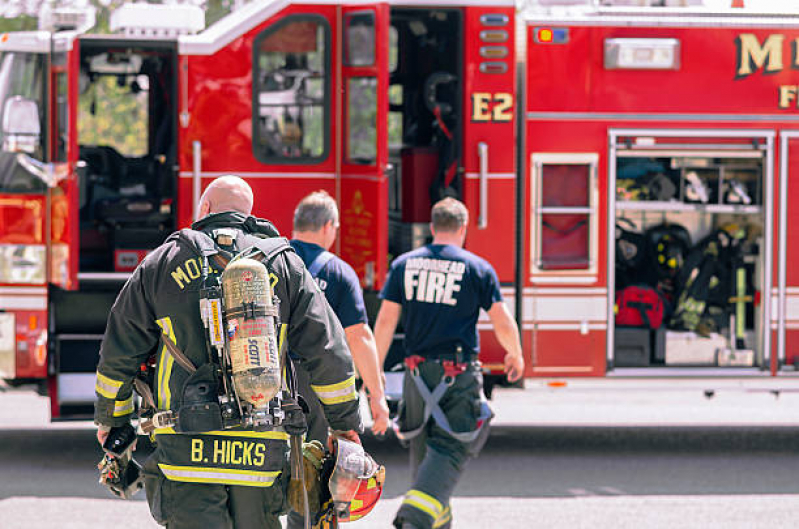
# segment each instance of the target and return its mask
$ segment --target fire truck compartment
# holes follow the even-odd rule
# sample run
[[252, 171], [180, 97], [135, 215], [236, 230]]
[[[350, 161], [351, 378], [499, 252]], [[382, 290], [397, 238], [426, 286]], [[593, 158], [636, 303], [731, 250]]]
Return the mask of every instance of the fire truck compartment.
[[459, 196], [462, 190], [461, 157], [459, 146], [462, 117], [461, 93], [462, 79], [462, 12], [456, 9], [393, 8], [391, 12], [389, 67], [390, 76], [389, 107], [389, 254], [394, 256], [429, 242], [430, 211], [433, 201], [448, 195]]
[[[129, 272], [147, 251], [159, 245], [175, 227], [174, 215], [176, 148], [176, 50], [173, 42], [115, 40], [88, 37], [81, 39], [78, 128], [79, 156], [84, 165], [80, 175], [80, 272]], [[118, 258], [120, 250], [134, 256], [132, 261]]]
[[767, 288], [767, 251], [765, 247], [766, 191], [770, 183], [767, 142], [756, 138], [638, 137], [618, 137], [612, 151], [609, 192], [615, 195], [615, 241], [612, 266], [615, 281], [613, 355], [613, 367], [768, 368], [768, 358], [764, 356], [764, 303], [760, 296]]

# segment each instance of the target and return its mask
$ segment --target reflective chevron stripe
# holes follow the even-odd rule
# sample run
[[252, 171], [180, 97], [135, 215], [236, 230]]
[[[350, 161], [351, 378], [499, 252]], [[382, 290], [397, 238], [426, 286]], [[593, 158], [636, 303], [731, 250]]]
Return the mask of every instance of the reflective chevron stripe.
[[411, 489], [406, 494], [402, 503], [418, 509], [431, 516], [434, 521], [439, 519], [444, 510], [442, 504], [432, 496], [420, 491]]
[[272, 471], [268, 472], [206, 467], [178, 466], [158, 463], [158, 465], [165, 476], [172, 481], [237, 485], [261, 487], [270, 487], [279, 475], [281, 471]]
[[96, 374], [96, 384], [95, 389], [97, 393], [109, 399], [116, 399], [118, 393], [123, 383], [119, 381], [112, 379], [102, 374], [98, 371]]
[[129, 397], [129, 398], [123, 401], [115, 401], [115, 405], [113, 413], [114, 417], [119, 417], [127, 415], [134, 411], [133, 396]]
[[357, 399], [357, 393], [355, 387], [355, 377], [353, 376], [342, 382], [329, 385], [311, 385], [312, 390], [314, 391], [322, 403], [326, 405], [331, 405], [351, 401]]

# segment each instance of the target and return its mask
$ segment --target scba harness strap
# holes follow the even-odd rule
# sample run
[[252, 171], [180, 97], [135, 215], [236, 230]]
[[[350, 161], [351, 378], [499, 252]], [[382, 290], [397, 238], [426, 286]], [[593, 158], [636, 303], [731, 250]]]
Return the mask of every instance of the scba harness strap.
[[[454, 431], [439, 404], [446, 392], [455, 382], [456, 377], [471, 369], [471, 363], [460, 363], [452, 361], [445, 361], [432, 360], [416, 355], [406, 358], [405, 362], [410, 376], [424, 402], [424, 409], [423, 418], [419, 427], [406, 431], [401, 430], [398, 419], [394, 419], [393, 428], [398, 438], [403, 441], [409, 441], [419, 436], [424, 430], [432, 417], [438, 427], [445, 431], [448, 435], [465, 444], [471, 443], [476, 440], [482, 431], [488, 424], [493, 414], [485, 398], [481, 395], [480, 404], [480, 414], [477, 419], [477, 427], [471, 432], [460, 432]], [[419, 372], [419, 364], [432, 361], [440, 363], [444, 371], [441, 381], [430, 391]]]

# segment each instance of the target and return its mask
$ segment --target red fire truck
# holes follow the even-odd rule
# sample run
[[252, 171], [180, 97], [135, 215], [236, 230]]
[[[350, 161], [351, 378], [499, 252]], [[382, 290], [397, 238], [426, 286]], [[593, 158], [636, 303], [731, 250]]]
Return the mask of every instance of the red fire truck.
[[[799, 18], [732, 10], [584, 8], [516, 12], [513, 0], [418, 0], [330, 2], [274, 0], [250, 3], [205, 30], [171, 26], [164, 6], [124, 6], [111, 21], [116, 34], [94, 35], [72, 28], [0, 35], [0, 90], [3, 146], [0, 189], [0, 376], [15, 381], [46, 378], [54, 419], [88, 414], [93, 400], [94, 372], [107, 314], [121, 285], [143, 256], [175, 229], [189, 225], [203, 187], [216, 177], [231, 172], [247, 179], [256, 192], [255, 214], [272, 219], [283, 233], [290, 233], [293, 208], [304, 194], [323, 188], [338, 199], [343, 217], [335, 249], [360, 275], [372, 314], [392, 257], [426, 242], [431, 201], [451, 193], [462, 198], [472, 213], [466, 246], [495, 265], [506, 300], [520, 324], [529, 380], [558, 385], [564, 380], [680, 377], [701, 380], [704, 385], [790, 387], [799, 345], [799, 276], [794, 269], [792, 187], [787, 177], [799, 158], [799, 87], [793, 73], [798, 66]], [[629, 272], [635, 242], [650, 241], [656, 249], [641, 246], [637, 271], [666, 282], [664, 297], [675, 315], [683, 304], [716, 327], [673, 325], [674, 315], [628, 327], [615, 324], [621, 313], [616, 292], [652, 279]], [[723, 229], [734, 238], [735, 260], [715, 260], [716, 276], [735, 277], [734, 293], [721, 300], [692, 291], [687, 304], [667, 283], [712, 261], [707, 241]], [[490, 383], [501, 379], [502, 352], [484, 318], [481, 322], [482, 358]], [[199, 269], [175, 270], [191, 280]], [[698, 311], [696, 303], [715, 307], [716, 313]]]

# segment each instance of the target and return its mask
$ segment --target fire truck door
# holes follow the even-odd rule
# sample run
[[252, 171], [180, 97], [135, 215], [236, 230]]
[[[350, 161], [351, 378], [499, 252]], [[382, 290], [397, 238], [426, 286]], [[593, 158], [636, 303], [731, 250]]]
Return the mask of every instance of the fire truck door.
[[336, 126], [339, 149], [336, 193], [341, 213], [340, 233], [336, 243], [339, 255], [354, 267], [365, 288], [376, 289], [381, 288], [387, 270], [388, 228], [388, 190], [386, 173], [388, 157], [388, 74], [389, 12], [387, 3], [341, 6], [338, 18], [342, 44], [339, 55], [341, 70], [340, 85], [336, 91], [341, 97], [337, 108], [342, 108]]
[[795, 131], [781, 131], [780, 136], [779, 221], [777, 246], [778, 266], [778, 287], [776, 300], [778, 328], [776, 349], [780, 367], [790, 366], [794, 368], [799, 367], [799, 245], [795, 244], [799, 236], [799, 204], [796, 199], [799, 187], [799, 130]]
[[79, 59], [79, 42], [73, 34], [54, 34], [49, 70], [49, 87], [47, 101], [47, 127], [48, 159], [53, 165], [57, 184], [51, 188], [50, 201], [49, 272], [50, 282], [70, 290], [77, 288], [79, 245], [80, 177], [78, 167], [77, 118]]
[[514, 8], [499, 4], [492, 6], [465, 7], [463, 42], [463, 114], [462, 165], [464, 169], [463, 199], [471, 214], [466, 246], [488, 260], [495, 268], [501, 283], [511, 283], [514, 279], [515, 237], [516, 126], [517, 100], [516, 81]]

